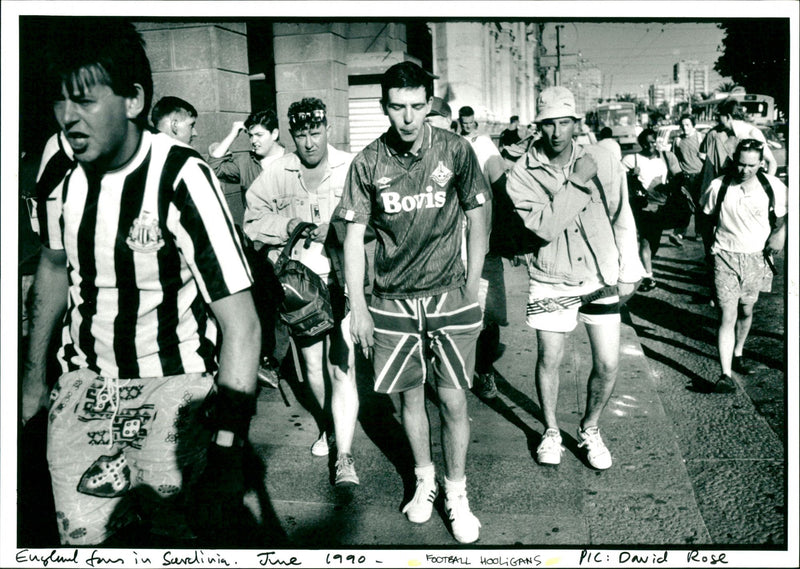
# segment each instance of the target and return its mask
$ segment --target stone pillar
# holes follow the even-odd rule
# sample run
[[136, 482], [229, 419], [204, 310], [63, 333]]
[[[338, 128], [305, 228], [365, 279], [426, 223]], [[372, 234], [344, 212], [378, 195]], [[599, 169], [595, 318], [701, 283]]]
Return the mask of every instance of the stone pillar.
[[[145, 41], [154, 79], [154, 103], [164, 96], [177, 96], [191, 103], [198, 111], [197, 129], [198, 135], [191, 145], [206, 158], [210, 143], [221, 140], [228, 133], [233, 122], [246, 119], [251, 110], [246, 24], [242, 22], [193, 22], [187, 23], [165, 22], [137, 22], [136, 26]], [[227, 200], [235, 221], [240, 223], [243, 209], [239, 188], [232, 185], [225, 186]], [[240, 136], [232, 148], [233, 151], [247, 151], [250, 145], [244, 136]]]
[[288, 130], [287, 112], [290, 104], [305, 97], [315, 97], [323, 100], [327, 107], [328, 123], [334, 126], [328, 142], [340, 149], [346, 150], [349, 146], [348, 117], [347, 23], [274, 23], [273, 28], [273, 43], [277, 108], [283, 144], [290, 152], [295, 148]]

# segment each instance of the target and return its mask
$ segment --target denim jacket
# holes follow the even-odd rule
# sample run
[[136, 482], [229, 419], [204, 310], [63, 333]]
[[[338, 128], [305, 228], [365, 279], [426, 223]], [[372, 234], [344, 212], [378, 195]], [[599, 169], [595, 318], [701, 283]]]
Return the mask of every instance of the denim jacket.
[[[537, 251], [526, 255], [530, 278], [539, 282], [578, 285], [593, 281], [600, 281], [608, 286], [620, 282], [636, 282], [645, 275], [639, 258], [635, 222], [628, 202], [626, 178], [622, 166], [607, 149], [595, 145], [585, 146], [573, 145], [569, 163], [563, 167], [551, 165], [543, 149], [543, 141], [539, 140], [532, 145], [528, 153], [516, 163], [507, 181], [507, 192], [528, 229], [538, 236], [543, 243]], [[574, 168], [575, 161], [585, 154], [591, 155], [597, 164], [597, 176], [585, 185], [590, 194], [568, 179]]]
[[255, 244], [258, 249], [265, 244], [272, 247], [284, 245], [288, 240], [287, 225], [292, 218], [298, 218], [319, 225], [330, 221], [333, 213], [341, 198], [344, 184], [353, 155], [335, 148], [329, 145], [327, 170], [318, 188], [314, 191], [309, 191], [302, 180], [300, 161], [296, 153], [287, 154], [270, 164], [251, 185], [246, 194], [246, 207], [244, 217], [244, 232]]

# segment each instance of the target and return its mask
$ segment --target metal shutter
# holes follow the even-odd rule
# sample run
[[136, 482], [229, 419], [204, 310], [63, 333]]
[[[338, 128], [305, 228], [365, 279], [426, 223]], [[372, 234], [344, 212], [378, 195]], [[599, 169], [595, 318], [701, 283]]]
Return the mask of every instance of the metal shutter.
[[363, 98], [349, 98], [350, 151], [354, 153], [359, 152], [388, 129], [390, 124], [388, 119], [383, 113], [380, 103], [380, 97], [367, 97]]

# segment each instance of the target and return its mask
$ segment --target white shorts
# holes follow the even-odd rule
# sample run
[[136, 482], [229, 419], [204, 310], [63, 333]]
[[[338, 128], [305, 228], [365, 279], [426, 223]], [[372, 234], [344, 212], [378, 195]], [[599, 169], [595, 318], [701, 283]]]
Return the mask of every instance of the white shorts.
[[619, 295], [606, 296], [584, 304], [580, 297], [594, 292], [604, 287], [601, 283], [595, 282], [578, 286], [544, 283], [530, 280], [526, 324], [533, 329], [558, 332], [569, 332], [575, 329], [579, 321], [591, 325], [607, 324], [620, 322], [619, 303]]

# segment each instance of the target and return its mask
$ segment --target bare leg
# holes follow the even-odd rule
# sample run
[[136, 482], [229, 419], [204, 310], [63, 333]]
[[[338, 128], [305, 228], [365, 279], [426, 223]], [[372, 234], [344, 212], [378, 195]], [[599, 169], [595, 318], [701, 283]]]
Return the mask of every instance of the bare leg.
[[721, 307], [721, 319], [718, 332], [718, 347], [721, 370], [722, 374], [730, 376], [732, 363], [733, 352], [736, 339], [737, 313], [737, 305], [727, 304]]
[[559, 371], [564, 352], [565, 332], [537, 330], [537, 339], [538, 353], [536, 365], [536, 384], [540, 403], [544, 416], [546, 429], [558, 429], [558, 424], [556, 416], [559, 385]]
[[592, 353], [593, 365], [588, 381], [586, 407], [581, 427], [583, 429], [598, 425], [599, 419], [613, 392], [617, 376], [619, 356], [620, 322], [612, 322], [614, 323], [586, 325]]
[[328, 368], [331, 381], [331, 408], [336, 439], [337, 450], [339, 454], [350, 454], [359, 407], [359, 402], [356, 384], [355, 356], [349, 329], [349, 316], [341, 323], [341, 330], [336, 331], [338, 342], [344, 341], [347, 348], [346, 370], [331, 363], [330, 352], [331, 348], [330, 337], [326, 340]]
[[742, 355], [745, 342], [748, 336], [752, 324], [754, 304], [740, 304], [735, 329], [735, 344], [733, 350], [733, 356], [737, 357]]
[[425, 466], [432, 463], [430, 440], [430, 427], [425, 402], [424, 384], [400, 393], [401, 407], [401, 417], [404, 429], [410, 445], [416, 466]]
[[310, 346], [301, 348], [306, 370], [306, 379], [308, 383], [318, 407], [313, 414], [317, 422], [321, 432], [325, 430], [329, 423], [328, 419], [329, 415], [328, 405], [326, 400], [327, 394], [323, 365], [323, 357], [324, 341], [320, 340]]
[[470, 429], [465, 390], [450, 388], [439, 388], [438, 393], [440, 400], [440, 412], [442, 427], [441, 437], [444, 454], [445, 470], [446, 477], [452, 481], [462, 481], [465, 477], [465, 466], [470, 434]]
[[639, 240], [639, 248], [640, 258], [645, 269], [646, 273], [652, 277], [653, 272], [652, 265], [652, 258], [650, 245], [647, 239], [641, 238]]

